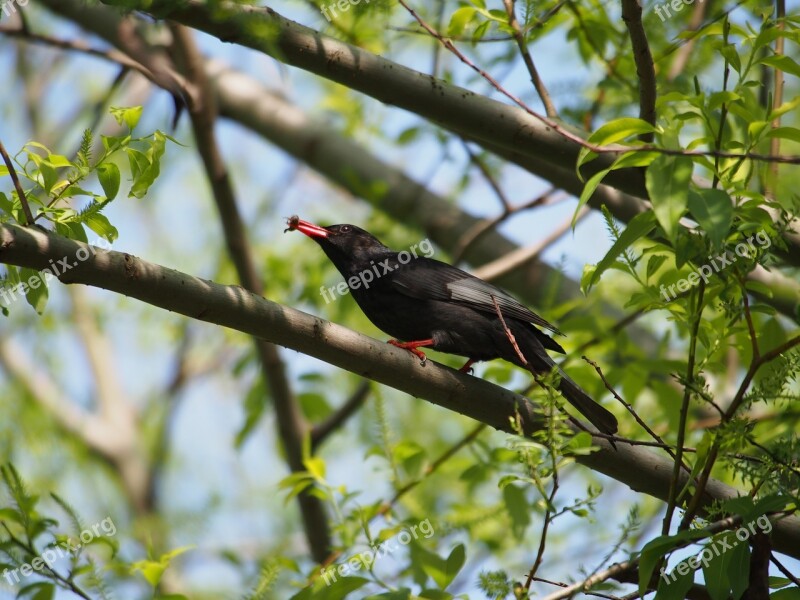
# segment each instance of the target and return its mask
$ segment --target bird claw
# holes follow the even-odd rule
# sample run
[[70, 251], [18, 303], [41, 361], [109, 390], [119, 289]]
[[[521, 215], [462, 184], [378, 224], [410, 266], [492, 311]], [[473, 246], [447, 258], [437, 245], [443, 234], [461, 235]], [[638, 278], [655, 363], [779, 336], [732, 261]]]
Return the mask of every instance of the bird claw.
[[[420, 344], [420, 342], [400, 342], [397, 340], [388, 340], [388, 343], [396, 347], [407, 350], [412, 353], [420, 359], [421, 366], [425, 366], [427, 362], [427, 356], [414, 344]], [[423, 341], [422, 343], [427, 345], [429, 341]]]
[[475, 372], [474, 371], [471, 365], [478, 361], [473, 359], [469, 359], [459, 370], [460, 372], [471, 375]]

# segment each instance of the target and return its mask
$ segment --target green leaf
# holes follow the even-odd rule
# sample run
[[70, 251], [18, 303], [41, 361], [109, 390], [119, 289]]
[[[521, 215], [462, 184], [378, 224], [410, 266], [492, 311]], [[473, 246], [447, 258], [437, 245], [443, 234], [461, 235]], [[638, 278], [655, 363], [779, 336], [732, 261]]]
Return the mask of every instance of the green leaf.
[[246, 419], [241, 429], [237, 432], [235, 440], [235, 448], [240, 448], [248, 438], [256, 426], [260, 421], [266, 407], [268, 399], [267, 392], [263, 379], [258, 378], [250, 388], [247, 393], [244, 400], [244, 407]]
[[279, 488], [284, 489], [291, 488], [284, 501], [284, 505], [288, 504], [290, 500], [309, 487], [313, 485], [314, 482], [312, 476], [307, 472], [297, 472], [289, 475], [279, 482]]
[[25, 287], [24, 289], [27, 302], [39, 315], [43, 314], [45, 308], [49, 297], [47, 284], [44, 276], [35, 270], [24, 267], [20, 269], [20, 276]]
[[131, 131], [135, 128], [139, 121], [142, 114], [143, 108], [142, 106], [136, 106], [132, 107], [111, 107], [110, 112], [114, 117], [118, 123], [123, 126], [123, 122]]
[[150, 560], [143, 560], [132, 564], [130, 568], [131, 573], [140, 572], [150, 585], [155, 588], [159, 583], [164, 572], [169, 565], [173, 558], [191, 549], [191, 546], [184, 546], [162, 555], [158, 561]]
[[455, 597], [453, 595], [447, 592], [441, 590], [435, 589], [425, 589], [420, 592], [417, 597], [426, 600], [451, 600]]
[[615, 160], [611, 167], [611, 170], [639, 167], [647, 167], [657, 158], [662, 155], [659, 152], [634, 150], [634, 151], [627, 152]]
[[488, 31], [491, 24], [491, 22], [487, 20], [478, 25], [473, 33], [472, 38], [473, 43], [482, 40]]
[[596, 189], [610, 169], [604, 169], [593, 175], [585, 184], [574, 213], [571, 225], [574, 228], [580, 211], [592, 196]]
[[[325, 598], [335, 599], [338, 598], [344, 598], [350, 593], [359, 589], [371, 581], [363, 577], [352, 576], [335, 578], [330, 586], [327, 586]], [[330, 579], [337, 577], [333, 574], [328, 578]]]
[[524, 489], [513, 485], [506, 485], [503, 489], [503, 499], [512, 522], [512, 533], [517, 540], [521, 540], [531, 520], [530, 514], [531, 508], [525, 497]]
[[727, 564], [726, 568], [730, 583], [733, 600], [737, 600], [742, 597], [749, 584], [750, 562], [750, 547], [746, 544], [742, 542], [726, 553]]
[[655, 132], [656, 128], [642, 119], [629, 117], [624, 117], [606, 123], [588, 137], [588, 141], [596, 145], [605, 145], [614, 143], [629, 137], [636, 136], [642, 134]]
[[165, 151], [166, 138], [162, 132], [157, 131], [153, 134], [153, 138], [147, 151], [143, 153], [130, 148], [126, 148], [132, 168], [133, 176], [133, 184], [129, 193], [129, 197], [141, 198], [145, 196], [150, 187], [155, 181], [160, 173], [160, 161]]
[[[702, 569], [707, 590], [713, 600], [728, 600], [735, 578], [737, 587], [742, 586], [742, 580], [736, 579], [739, 575], [744, 574], [744, 587], [742, 591], [747, 588], [749, 573], [749, 552], [746, 545], [740, 544], [732, 532], [726, 532], [721, 536], [716, 536], [705, 546], [700, 558], [704, 557], [706, 552], [710, 555], [710, 561], [707, 557], [702, 563]], [[748, 568], [742, 573], [734, 573], [731, 567], [735, 565], [736, 569], [741, 570], [741, 555], [736, 553], [740, 546], [746, 549]], [[723, 546], [715, 540], [725, 539], [732, 549], [726, 551]], [[735, 555], [737, 559], [732, 563]], [[720, 553], [720, 547], [724, 548]]]
[[39, 164], [39, 171], [40, 177], [38, 178], [38, 182], [46, 193], [50, 194], [53, 188], [58, 181], [58, 174], [56, 168], [43, 159]]
[[53, 166], [57, 168], [69, 168], [74, 166], [70, 160], [66, 156], [55, 154], [51, 154], [47, 156], [47, 161]]
[[693, 163], [690, 158], [664, 155], [655, 160], [646, 171], [646, 186], [659, 223], [669, 238], [674, 242], [676, 238], [679, 221], [686, 209], [688, 200], [689, 185], [692, 173]]
[[51, 600], [55, 594], [55, 586], [53, 583], [45, 582], [36, 582], [20, 589], [16, 596], [17, 599], [21, 599], [25, 598], [31, 600]]
[[796, 109], [800, 104], [800, 94], [798, 96], [789, 101], [784, 103], [776, 109], [770, 112], [766, 120], [771, 121], [787, 113]]
[[112, 243], [118, 239], [118, 230], [112, 225], [111, 225], [106, 216], [100, 213], [94, 213], [89, 215], [85, 219], [85, 223], [93, 232]]
[[616, 261], [619, 255], [626, 250], [635, 242], [642, 237], [647, 235], [656, 227], [656, 217], [652, 212], [648, 211], [639, 214], [631, 220], [616, 242], [612, 246], [594, 270], [590, 278], [586, 287], [587, 291], [598, 282], [604, 272], [610, 268]]
[[465, 6], [458, 8], [452, 15], [448, 27], [448, 36], [453, 37], [457, 37], [462, 35], [470, 21], [473, 19], [477, 11], [476, 8], [469, 6]]
[[[626, 117], [617, 119], [605, 124], [589, 136], [587, 142], [600, 146], [615, 143], [628, 137], [656, 131], [654, 127], [645, 121], [637, 118]], [[583, 165], [597, 157], [597, 154], [584, 146], [580, 151], [578, 157], [576, 167], [578, 170]], [[617, 160], [628, 160], [629, 153], [627, 153]]]
[[796, 77], [800, 77], [800, 65], [787, 55], [773, 55], [761, 59], [759, 62], [793, 75]]
[[120, 184], [120, 171], [116, 164], [109, 162], [105, 162], [97, 167], [98, 178], [108, 201], [113, 200], [116, 196], [119, 190]]
[[693, 217], [707, 234], [715, 250], [721, 249], [724, 241], [728, 234], [732, 223], [734, 212], [733, 202], [727, 193], [722, 190], [708, 188], [696, 191], [690, 190], [688, 198], [688, 207]]
[[751, 140], [755, 141], [759, 139], [764, 130], [768, 127], [769, 123], [767, 121], [757, 120], [755, 121], [751, 121], [748, 125], [748, 134]]
[[737, 72], [737, 73], [741, 73], [741, 62], [736, 46], [732, 44], [728, 44], [719, 49], [719, 51], [722, 55], [728, 62]]
[[453, 549], [447, 559], [446, 564], [447, 585], [441, 587], [445, 588], [453, 581], [465, 564], [466, 556], [464, 544], [458, 544]]
[[420, 445], [412, 440], [405, 440], [400, 442], [394, 447], [392, 452], [395, 460], [402, 465], [405, 472], [412, 478], [416, 478], [422, 475], [422, 470], [427, 459], [427, 453]]
[[308, 472], [318, 481], [324, 481], [326, 473], [326, 465], [323, 458], [315, 456], [304, 459], [303, 463]]
[[686, 570], [683, 574], [675, 569], [669, 572], [663, 571], [660, 573], [658, 586], [656, 595], [654, 600], [684, 600], [687, 592], [694, 582], [695, 575], [695, 571], [691, 569]]
[[590, 264], [585, 264], [583, 270], [581, 277], [580, 283], [580, 287], [581, 291], [584, 295], [588, 294], [597, 266]]
[[714, 110], [718, 108], [723, 104], [728, 104], [740, 99], [740, 95], [730, 91], [720, 91], [712, 94], [709, 98], [708, 106], [709, 110]]
[[791, 127], [779, 127], [770, 130], [767, 132], [766, 137], [771, 138], [775, 138], [786, 139], [800, 143], [800, 129]]
[[442, 589], [450, 582], [447, 579], [447, 563], [445, 559], [421, 546], [416, 543], [413, 547], [412, 556], [416, 557], [418, 564], [424, 573], [429, 577]]
[[667, 256], [661, 254], [657, 254], [650, 257], [647, 264], [646, 271], [646, 279], [649, 279], [653, 275], [654, 275], [667, 259]]
[[417, 545], [414, 550], [414, 555], [418, 557], [422, 568], [425, 573], [434, 580], [438, 587], [442, 590], [446, 589], [455, 578], [462, 568], [465, 562], [465, 550], [463, 544], [458, 544], [451, 552], [447, 559], [443, 559], [438, 555]]
[[701, 530], [687, 530], [674, 535], [660, 536], [647, 543], [643, 548], [640, 555], [639, 574], [639, 589], [640, 595], [644, 596], [653, 573], [654, 568], [666, 554], [686, 542], [705, 537], [706, 533]]

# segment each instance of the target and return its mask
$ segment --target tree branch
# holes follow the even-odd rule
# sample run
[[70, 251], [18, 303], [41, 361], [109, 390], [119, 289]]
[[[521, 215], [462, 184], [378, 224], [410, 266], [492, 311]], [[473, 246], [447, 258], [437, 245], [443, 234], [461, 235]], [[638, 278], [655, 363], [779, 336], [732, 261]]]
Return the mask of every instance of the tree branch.
[[[263, 293], [263, 284], [257, 272], [246, 229], [242, 220], [234, 190], [216, 138], [214, 127], [217, 115], [215, 96], [208, 80], [203, 58], [193, 39], [193, 32], [182, 25], [170, 24], [174, 40], [173, 51], [178, 57], [189, 83], [185, 92], [194, 135], [223, 228], [225, 241], [240, 282], [245, 289], [259, 295]], [[275, 408], [277, 428], [290, 470], [294, 472], [305, 471], [302, 446], [309, 427], [286, 376], [285, 367], [277, 348], [259, 337], [253, 337], [264, 378]], [[331, 543], [330, 528], [323, 501], [308, 488], [297, 495], [307, 540], [312, 554], [317, 562], [321, 562], [330, 553]]]
[[[192, 318], [230, 328], [285, 346], [469, 417], [502, 431], [515, 433], [514, 418], [527, 434], [545, 425], [527, 398], [490, 383], [429, 361], [424, 367], [408, 352], [313, 316], [259, 297], [238, 286], [224, 286], [142, 260], [125, 253], [101, 250], [48, 232], [0, 223], [0, 262], [37, 269], [47, 268], [50, 260], [90, 253], [90, 257], [59, 277], [63, 283], [81, 283], [113, 291]], [[634, 490], [665, 500], [668, 496], [673, 462], [646, 450], [617, 440], [617, 451], [603, 437], [595, 436], [593, 441], [600, 450], [587, 456], [576, 456], [577, 462], [626, 484]], [[774, 548], [788, 555], [800, 559], [800, 519], [792, 516], [776, 522], [773, 531]], [[701, 504], [704, 508], [712, 502], [740, 496], [740, 491], [709, 477]], [[686, 475], [681, 471], [679, 484], [686, 485]]]

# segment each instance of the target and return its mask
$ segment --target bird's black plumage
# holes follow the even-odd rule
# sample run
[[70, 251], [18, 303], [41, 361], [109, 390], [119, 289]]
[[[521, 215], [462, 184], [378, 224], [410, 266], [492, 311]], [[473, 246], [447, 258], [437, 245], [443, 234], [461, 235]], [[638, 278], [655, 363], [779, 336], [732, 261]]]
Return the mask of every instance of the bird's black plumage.
[[[289, 221], [289, 230], [299, 230], [317, 242], [345, 279], [355, 300], [372, 323], [386, 333], [406, 343], [425, 342], [418, 345], [480, 361], [501, 358], [537, 373], [547, 373], [556, 365], [544, 349], [565, 353], [560, 344], [535, 326], [560, 334], [555, 327], [520, 303], [506, 292], [456, 267], [424, 256], [411, 257], [391, 250], [362, 228], [347, 224], [323, 227], [292, 217]], [[613, 415], [594, 401], [563, 372], [559, 370], [561, 394], [602, 432], [612, 434], [617, 431], [617, 421]], [[498, 309], [528, 365], [520, 357], [498, 315]], [[367, 271], [371, 280], [365, 283]]]

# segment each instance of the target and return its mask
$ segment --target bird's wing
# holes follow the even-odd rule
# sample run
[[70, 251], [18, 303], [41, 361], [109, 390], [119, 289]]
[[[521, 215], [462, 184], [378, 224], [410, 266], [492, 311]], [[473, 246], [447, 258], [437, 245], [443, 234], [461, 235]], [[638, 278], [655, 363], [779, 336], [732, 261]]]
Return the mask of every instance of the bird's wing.
[[421, 257], [392, 273], [391, 283], [397, 291], [412, 298], [448, 301], [471, 307], [482, 312], [496, 314], [495, 300], [503, 316], [529, 322], [559, 335], [563, 335], [556, 327], [530, 310], [503, 290], [451, 265], [431, 259]]

